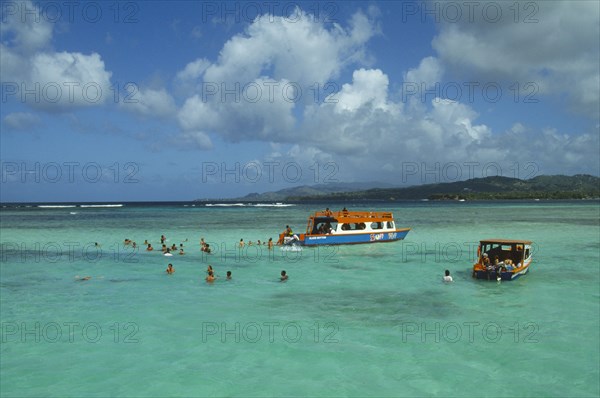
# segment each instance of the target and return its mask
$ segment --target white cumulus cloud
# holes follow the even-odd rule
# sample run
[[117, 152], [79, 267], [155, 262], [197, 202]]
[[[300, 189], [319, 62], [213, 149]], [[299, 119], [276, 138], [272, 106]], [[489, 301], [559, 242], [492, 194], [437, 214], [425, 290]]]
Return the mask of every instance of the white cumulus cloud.
[[[7, 83], [15, 87], [19, 93], [27, 91], [36, 94], [17, 96], [21, 101], [32, 107], [52, 111], [61, 111], [82, 106], [94, 106], [102, 104], [112, 97], [110, 90], [111, 72], [106, 70], [104, 62], [99, 54], [95, 53], [88, 55], [76, 52], [56, 52], [50, 48], [53, 26], [42, 17], [29, 14], [23, 19], [20, 12], [5, 14], [1, 26], [3, 40], [0, 50], [2, 54], [0, 77], [3, 83]], [[29, 1], [14, 3], [19, 9], [24, 8], [39, 13], [39, 8]]]

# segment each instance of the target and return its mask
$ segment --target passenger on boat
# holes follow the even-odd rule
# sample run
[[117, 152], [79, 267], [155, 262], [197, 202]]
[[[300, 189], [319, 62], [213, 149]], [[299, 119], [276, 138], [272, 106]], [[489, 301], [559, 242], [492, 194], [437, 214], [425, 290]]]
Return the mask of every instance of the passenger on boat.
[[348, 211], [345, 206], [342, 210], [343, 215], [346, 216], [347, 216], [349, 212]]
[[325, 216], [330, 217], [333, 215], [332, 211], [327, 207], [324, 213], [325, 213]]
[[489, 269], [491, 265], [490, 266], [490, 261], [487, 253], [484, 253], [482, 257], [482, 262], [483, 266], [487, 269]]
[[487, 273], [487, 279], [489, 280], [491, 275], [490, 274], [495, 271], [495, 269], [494, 265], [492, 265], [489, 259], [489, 257], [487, 253], [484, 253], [482, 256], [482, 260], [483, 266], [484, 266]]

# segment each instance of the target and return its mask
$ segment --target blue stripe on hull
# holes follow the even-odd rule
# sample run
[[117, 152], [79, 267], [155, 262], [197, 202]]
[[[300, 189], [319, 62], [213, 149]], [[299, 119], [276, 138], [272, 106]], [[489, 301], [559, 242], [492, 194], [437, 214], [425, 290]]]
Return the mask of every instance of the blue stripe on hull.
[[353, 234], [337, 235], [305, 235], [303, 244], [307, 246], [326, 245], [358, 244], [365, 243], [391, 242], [404, 239], [410, 230], [404, 230], [396, 232], [376, 233]]

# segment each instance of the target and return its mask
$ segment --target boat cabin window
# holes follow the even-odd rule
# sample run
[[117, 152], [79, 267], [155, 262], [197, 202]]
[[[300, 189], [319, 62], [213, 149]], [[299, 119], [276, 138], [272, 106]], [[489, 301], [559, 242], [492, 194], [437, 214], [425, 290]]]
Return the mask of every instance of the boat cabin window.
[[332, 223], [328, 221], [326, 222], [316, 222], [311, 233], [316, 235], [319, 234], [328, 234], [336, 230], [337, 226], [337, 223]]
[[382, 222], [372, 222], [371, 225], [371, 229], [375, 230], [380, 229], [382, 229]]
[[387, 228], [394, 228], [394, 223], [392, 221], [388, 221], [387, 224]]
[[[524, 254], [523, 249], [523, 245], [517, 244], [487, 243], [481, 246], [481, 254], [486, 253], [492, 263], [493, 263], [497, 256], [499, 262], [507, 262], [508, 259], [514, 264], [521, 262]], [[526, 249], [525, 254], [525, 258], [527, 258], [529, 254], [529, 249]]]
[[365, 227], [367, 226], [363, 223], [345, 223], [343, 224], [342, 224], [341, 228], [343, 231], [360, 230], [367, 228]]

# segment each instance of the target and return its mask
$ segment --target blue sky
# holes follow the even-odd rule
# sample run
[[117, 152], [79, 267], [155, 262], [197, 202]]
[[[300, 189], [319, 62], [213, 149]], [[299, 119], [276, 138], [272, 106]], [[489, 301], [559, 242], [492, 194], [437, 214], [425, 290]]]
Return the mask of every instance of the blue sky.
[[57, 2], [3, 1], [2, 5], [0, 74], [2, 85], [0, 152], [2, 160], [1, 202], [190, 200], [198, 198], [227, 198], [307, 184], [374, 181], [399, 186], [496, 175], [527, 178], [542, 174], [599, 174], [600, 66], [600, 3], [594, 1], [510, 2], [485, 1], [469, 2], [195, 2], [189, 1]]

